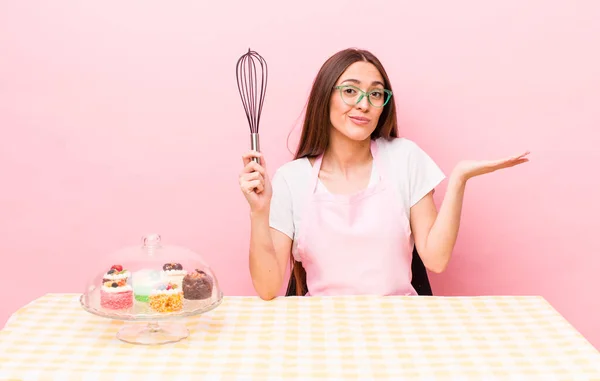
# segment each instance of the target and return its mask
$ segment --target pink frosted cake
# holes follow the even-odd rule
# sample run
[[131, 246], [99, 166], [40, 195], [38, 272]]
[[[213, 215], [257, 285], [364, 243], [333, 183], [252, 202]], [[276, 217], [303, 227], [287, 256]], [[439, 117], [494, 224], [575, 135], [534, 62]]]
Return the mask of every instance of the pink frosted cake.
[[101, 307], [109, 309], [118, 310], [130, 308], [133, 304], [133, 291], [131, 286], [127, 282], [130, 273], [119, 265], [114, 265], [104, 276], [100, 294], [101, 298]]

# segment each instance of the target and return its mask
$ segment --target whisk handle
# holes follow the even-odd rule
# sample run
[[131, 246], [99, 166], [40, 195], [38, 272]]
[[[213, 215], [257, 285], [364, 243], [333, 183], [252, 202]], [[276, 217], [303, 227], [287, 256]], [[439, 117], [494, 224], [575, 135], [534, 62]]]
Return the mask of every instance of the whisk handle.
[[[260, 152], [259, 135], [258, 133], [251, 133], [251, 149], [257, 152]], [[255, 158], [255, 157], [251, 159], [260, 165], [260, 161], [259, 158]]]

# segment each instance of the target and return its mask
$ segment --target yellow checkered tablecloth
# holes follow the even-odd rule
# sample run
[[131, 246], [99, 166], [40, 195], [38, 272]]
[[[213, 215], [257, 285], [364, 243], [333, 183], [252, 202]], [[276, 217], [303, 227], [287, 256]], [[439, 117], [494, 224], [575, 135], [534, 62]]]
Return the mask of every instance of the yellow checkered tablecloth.
[[444, 380], [600, 380], [600, 353], [541, 297], [333, 297], [281, 298], [271, 301], [263, 301], [255, 297], [226, 297], [218, 308], [204, 315], [183, 319], [191, 333], [188, 338], [178, 343], [159, 346], [141, 346], [123, 343], [115, 337], [122, 324], [139, 324], [108, 320], [85, 312], [79, 305], [78, 294], [49, 294], [36, 300], [14, 314], [0, 334], [0, 380], [44, 381], [163, 380], [171, 381], [186, 380]]

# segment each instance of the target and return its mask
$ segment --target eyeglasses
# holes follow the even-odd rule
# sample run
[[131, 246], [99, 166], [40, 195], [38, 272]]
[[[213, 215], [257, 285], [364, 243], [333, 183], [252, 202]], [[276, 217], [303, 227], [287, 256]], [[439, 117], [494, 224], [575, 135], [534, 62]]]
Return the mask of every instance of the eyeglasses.
[[342, 100], [348, 105], [353, 106], [357, 104], [366, 96], [369, 104], [377, 108], [383, 107], [388, 103], [392, 96], [392, 91], [385, 89], [376, 89], [366, 92], [355, 86], [351, 85], [340, 85], [333, 88], [339, 90]]

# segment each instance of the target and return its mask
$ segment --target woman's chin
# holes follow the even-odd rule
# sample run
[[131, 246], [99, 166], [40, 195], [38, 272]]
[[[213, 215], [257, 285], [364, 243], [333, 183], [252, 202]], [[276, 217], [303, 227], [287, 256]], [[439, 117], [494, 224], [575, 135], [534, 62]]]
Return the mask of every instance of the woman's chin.
[[373, 131], [373, 129], [366, 127], [353, 126], [349, 126], [343, 131], [343, 135], [349, 139], [355, 141], [363, 141], [370, 138]]

